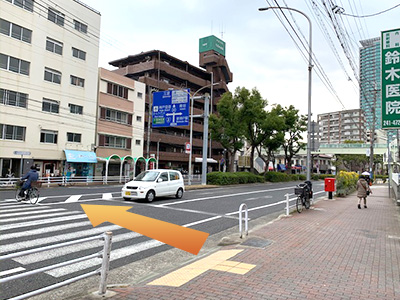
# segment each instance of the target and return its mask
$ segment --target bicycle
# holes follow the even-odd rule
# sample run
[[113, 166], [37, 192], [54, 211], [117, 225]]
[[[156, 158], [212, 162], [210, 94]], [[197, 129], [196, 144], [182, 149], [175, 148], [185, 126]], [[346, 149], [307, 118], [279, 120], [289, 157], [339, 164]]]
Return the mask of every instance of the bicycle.
[[16, 183], [17, 190], [16, 188], [16, 194], [15, 199], [19, 202], [24, 201], [28, 201], [32, 204], [36, 204], [38, 200], [39, 196], [39, 190], [34, 186], [24, 191], [24, 197], [21, 197], [20, 194], [22, 187], [22, 182], [20, 181]]
[[303, 205], [306, 209], [310, 209], [310, 199], [312, 196], [312, 190], [310, 186], [310, 184], [306, 183], [303, 184], [299, 184], [295, 189], [295, 195], [299, 195], [298, 196], [296, 200], [296, 209], [298, 213], [301, 213], [303, 209]]

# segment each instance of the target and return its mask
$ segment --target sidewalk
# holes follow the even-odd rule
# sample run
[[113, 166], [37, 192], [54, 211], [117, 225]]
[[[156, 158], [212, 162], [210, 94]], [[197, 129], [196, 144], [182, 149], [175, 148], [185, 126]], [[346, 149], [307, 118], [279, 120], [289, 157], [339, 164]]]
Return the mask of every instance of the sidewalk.
[[[400, 209], [388, 196], [388, 187], [384, 185], [372, 186], [373, 193], [368, 199], [368, 209], [357, 209], [357, 200], [354, 194], [345, 198], [327, 199], [319, 201], [309, 210], [286, 217], [252, 231], [246, 241], [250, 246], [241, 244], [221, 247], [219, 251], [198, 260], [162, 277], [151, 278], [141, 284], [124, 288], [111, 288], [116, 294], [108, 299], [400, 299]], [[91, 295], [84, 299], [94, 299]]]

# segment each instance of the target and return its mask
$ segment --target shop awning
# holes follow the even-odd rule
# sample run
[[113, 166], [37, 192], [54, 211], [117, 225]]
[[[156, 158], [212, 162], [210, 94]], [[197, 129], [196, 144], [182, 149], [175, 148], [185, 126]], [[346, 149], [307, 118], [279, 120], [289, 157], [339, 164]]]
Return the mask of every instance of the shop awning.
[[[211, 158], [207, 158], [207, 163], [218, 163], [217, 161]], [[196, 163], [202, 163], [203, 159], [201, 158], [196, 157], [195, 160]]]
[[93, 152], [86, 151], [68, 150], [64, 150], [67, 162], [82, 163], [97, 163], [97, 158], [95, 153]]

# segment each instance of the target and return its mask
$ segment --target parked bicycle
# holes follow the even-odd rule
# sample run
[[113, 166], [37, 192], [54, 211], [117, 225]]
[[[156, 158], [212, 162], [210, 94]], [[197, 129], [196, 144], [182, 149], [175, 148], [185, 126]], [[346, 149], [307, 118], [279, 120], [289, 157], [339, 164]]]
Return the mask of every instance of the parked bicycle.
[[24, 195], [23, 197], [20, 195], [22, 186], [23, 185], [23, 181], [17, 181], [16, 186], [16, 194], [15, 199], [19, 202], [24, 201], [28, 201], [32, 204], [36, 204], [39, 198], [39, 191], [37, 187], [32, 184], [32, 187], [24, 191]]
[[306, 209], [310, 209], [310, 199], [312, 198], [313, 194], [312, 187], [312, 183], [309, 181], [305, 181], [305, 183], [299, 184], [299, 185], [295, 187], [295, 194], [297, 195], [296, 204], [296, 209], [298, 213], [301, 213], [303, 209], [303, 205]]

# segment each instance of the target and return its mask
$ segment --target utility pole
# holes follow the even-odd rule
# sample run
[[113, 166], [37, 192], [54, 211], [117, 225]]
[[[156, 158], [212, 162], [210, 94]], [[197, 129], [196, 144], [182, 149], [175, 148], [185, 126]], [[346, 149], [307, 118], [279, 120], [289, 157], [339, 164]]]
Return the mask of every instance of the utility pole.
[[151, 87], [149, 87], [148, 95], [149, 99], [148, 121], [147, 130], [147, 142], [146, 157], [149, 158], [150, 156], [150, 148], [151, 136], [150, 138], [151, 132], [152, 113], [153, 91], [157, 91], [159, 90]]
[[206, 185], [207, 181], [206, 179], [207, 177], [207, 161], [208, 155], [207, 156], [208, 145], [208, 127], [209, 109], [209, 105], [210, 95], [207, 93], [205, 93], [204, 110], [204, 118], [203, 139], [203, 146], [202, 167], [201, 185]]
[[376, 106], [377, 90], [376, 85], [374, 85], [374, 99], [372, 109], [371, 108], [372, 114], [372, 125], [370, 131], [370, 153], [369, 168], [370, 176], [373, 176], [374, 172], [374, 145], [375, 137], [376, 115], [375, 110]]

